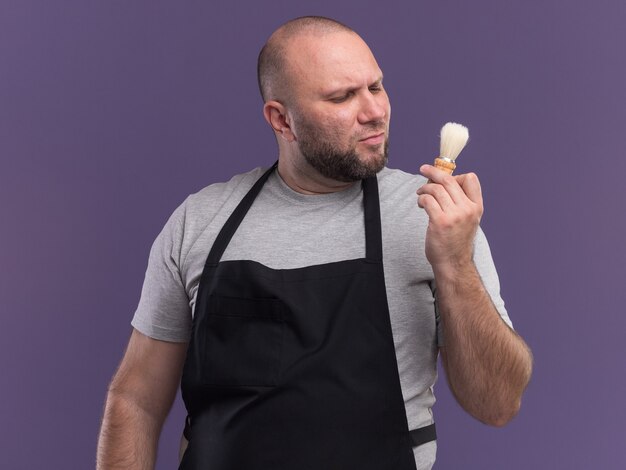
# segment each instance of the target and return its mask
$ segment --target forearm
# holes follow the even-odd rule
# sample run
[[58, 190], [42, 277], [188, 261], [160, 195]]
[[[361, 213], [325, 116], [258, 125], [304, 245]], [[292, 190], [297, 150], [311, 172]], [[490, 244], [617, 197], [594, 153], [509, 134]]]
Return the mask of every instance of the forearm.
[[162, 423], [141, 407], [128, 395], [111, 390], [108, 394], [98, 443], [97, 460], [97, 470], [153, 470], [155, 465], [158, 441]]
[[450, 387], [461, 406], [480, 421], [493, 425], [505, 425], [519, 410], [522, 394], [530, 379], [532, 360], [530, 352], [522, 339], [506, 325], [499, 315], [483, 285], [475, 266], [471, 263], [466, 266], [435, 270], [437, 289], [437, 301], [443, 328], [444, 340], [442, 355]]

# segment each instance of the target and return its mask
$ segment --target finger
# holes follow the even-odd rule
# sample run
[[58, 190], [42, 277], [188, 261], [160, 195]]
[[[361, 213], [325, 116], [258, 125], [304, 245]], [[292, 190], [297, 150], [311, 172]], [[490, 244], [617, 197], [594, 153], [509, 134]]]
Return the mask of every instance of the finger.
[[433, 182], [439, 183], [442, 177], [447, 174], [447, 173], [438, 168], [428, 164], [425, 164], [420, 167], [420, 173], [427, 178]]
[[443, 214], [443, 210], [435, 198], [429, 194], [423, 194], [418, 196], [417, 205], [425, 210], [430, 219], [436, 219]]
[[441, 208], [445, 212], [450, 212], [456, 209], [456, 205], [450, 195], [446, 189], [441, 184], [433, 183], [428, 183], [419, 188], [417, 191], [418, 196], [427, 194], [433, 197], [437, 202]]
[[429, 178], [431, 182], [439, 184], [443, 186], [449, 194], [451, 198], [456, 204], [460, 204], [466, 201], [467, 198], [465, 194], [455, 178], [451, 175], [431, 165], [422, 165], [420, 171], [424, 176]]
[[480, 182], [478, 176], [474, 173], [469, 173], [456, 176], [456, 180], [467, 197], [469, 199], [473, 202], [482, 206], [483, 204], [482, 192]]

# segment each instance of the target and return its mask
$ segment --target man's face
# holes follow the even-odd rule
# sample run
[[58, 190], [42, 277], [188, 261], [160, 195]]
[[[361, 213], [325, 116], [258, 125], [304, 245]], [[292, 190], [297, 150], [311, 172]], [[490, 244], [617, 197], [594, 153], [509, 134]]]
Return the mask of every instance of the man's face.
[[374, 175], [386, 165], [387, 157], [390, 110], [389, 99], [382, 85], [382, 73], [367, 45], [355, 34], [342, 32], [319, 37], [299, 37], [291, 50], [292, 57], [291, 84], [293, 103], [291, 107], [292, 127], [300, 152], [308, 164], [325, 177], [344, 182], [352, 182]]

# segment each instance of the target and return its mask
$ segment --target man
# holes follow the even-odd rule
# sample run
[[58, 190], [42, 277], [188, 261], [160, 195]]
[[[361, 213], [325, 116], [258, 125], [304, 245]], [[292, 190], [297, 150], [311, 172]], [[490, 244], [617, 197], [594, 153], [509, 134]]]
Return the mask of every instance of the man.
[[451, 388], [463, 409], [484, 423], [501, 427], [516, 414], [531, 372], [531, 354], [522, 339], [510, 328], [487, 243], [478, 226], [483, 208], [479, 180], [473, 173], [452, 177], [426, 164], [421, 169], [424, 178], [386, 168], [390, 109], [381, 71], [365, 42], [348, 27], [326, 18], [306, 17], [290, 21], [274, 32], [259, 55], [259, 83], [264, 101], [263, 114], [278, 139], [279, 155], [277, 167], [249, 172], [191, 195], [174, 213], [152, 247], [146, 278], [128, 349], [109, 389], [98, 450], [98, 468], [153, 468], [159, 434], [182, 376], [183, 398], [189, 414], [180, 469], [428, 469], [434, 464], [436, 447], [432, 411], [437, 355], [440, 351]]

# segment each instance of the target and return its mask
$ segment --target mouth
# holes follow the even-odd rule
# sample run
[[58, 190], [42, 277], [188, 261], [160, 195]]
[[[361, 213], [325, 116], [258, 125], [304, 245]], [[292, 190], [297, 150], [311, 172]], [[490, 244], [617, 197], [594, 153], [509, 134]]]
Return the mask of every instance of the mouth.
[[381, 133], [371, 135], [359, 140], [359, 142], [361, 142], [370, 145], [376, 145], [381, 143], [384, 142], [385, 137], [385, 133], [381, 131]]

